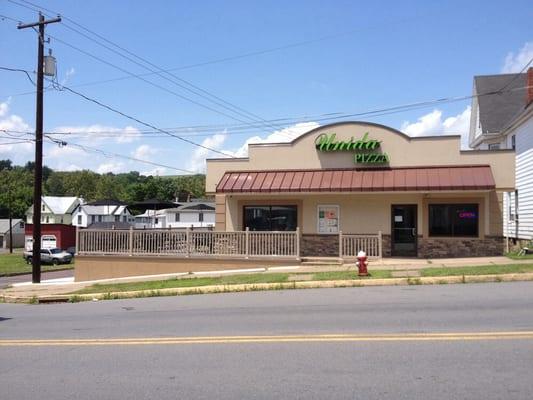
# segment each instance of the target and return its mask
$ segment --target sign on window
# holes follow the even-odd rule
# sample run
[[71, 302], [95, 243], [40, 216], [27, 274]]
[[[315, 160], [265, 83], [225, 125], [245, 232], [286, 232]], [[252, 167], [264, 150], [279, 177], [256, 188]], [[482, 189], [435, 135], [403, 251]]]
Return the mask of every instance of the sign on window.
[[335, 205], [318, 205], [318, 233], [339, 233], [339, 206]]

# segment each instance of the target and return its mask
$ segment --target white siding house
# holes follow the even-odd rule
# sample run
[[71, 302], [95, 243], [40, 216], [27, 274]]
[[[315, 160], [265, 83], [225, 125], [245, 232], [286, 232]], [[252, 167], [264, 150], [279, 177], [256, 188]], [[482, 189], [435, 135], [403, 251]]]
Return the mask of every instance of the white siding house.
[[214, 227], [215, 223], [215, 207], [214, 203], [208, 202], [195, 202], [184, 203], [178, 207], [160, 210], [146, 210], [145, 213], [135, 216], [135, 229], [164, 228], [179, 228], [177, 229], [196, 228], [209, 229]]
[[[24, 230], [25, 226], [24, 222], [20, 219], [11, 219], [11, 234], [13, 241], [12, 247], [16, 248], [24, 246]], [[6, 249], [10, 247], [10, 243], [9, 242], [10, 238], [9, 219], [0, 219], [0, 249]]]
[[475, 96], [472, 105], [472, 111], [470, 129], [470, 146], [476, 149], [498, 148], [503, 149], [514, 149], [516, 154], [515, 191], [505, 193], [503, 199], [503, 232], [506, 237], [521, 240], [533, 240], [533, 68], [529, 68], [528, 73], [474, 77], [474, 95], [498, 90], [507, 85], [512, 91], [502, 94], [479, 97], [479, 103]]
[[504, 232], [506, 236], [518, 239], [533, 240], [533, 107], [530, 106], [525, 120], [514, 129], [509, 130], [509, 137], [514, 136], [516, 153], [516, 188], [515, 192], [509, 192], [504, 198]]
[[114, 223], [120, 223], [121, 226], [125, 226], [122, 224], [130, 224], [133, 220], [131, 214], [126, 205], [112, 204], [101, 204], [97, 205], [90, 204], [80, 205], [74, 214], [72, 225], [84, 228], [90, 227], [93, 224], [100, 224], [100, 226], [110, 225]]
[[[41, 215], [41, 224], [57, 224], [72, 225], [72, 216], [76, 209], [81, 204], [81, 200], [77, 197], [68, 197], [42, 196]], [[33, 205], [26, 211], [26, 222], [29, 224], [33, 224]]]

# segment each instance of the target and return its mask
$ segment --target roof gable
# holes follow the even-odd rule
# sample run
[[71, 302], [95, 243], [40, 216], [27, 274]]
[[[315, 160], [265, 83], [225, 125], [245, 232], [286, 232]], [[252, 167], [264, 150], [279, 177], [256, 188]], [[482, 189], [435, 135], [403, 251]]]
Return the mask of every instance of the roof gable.
[[43, 196], [42, 201], [50, 211], [54, 214], [66, 214], [72, 212], [75, 207], [79, 204], [79, 199], [76, 197], [65, 197], [47, 196]]
[[[520, 74], [507, 74], [480, 76], [474, 77], [479, 110], [479, 117], [482, 133], [501, 133], [507, 125], [525, 106], [525, 99], [524, 90], [519, 90], [526, 85], [526, 73]], [[505, 87], [507, 91], [504, 93], [485, 95], [481, 94], [488, 93], [497, 92]]]

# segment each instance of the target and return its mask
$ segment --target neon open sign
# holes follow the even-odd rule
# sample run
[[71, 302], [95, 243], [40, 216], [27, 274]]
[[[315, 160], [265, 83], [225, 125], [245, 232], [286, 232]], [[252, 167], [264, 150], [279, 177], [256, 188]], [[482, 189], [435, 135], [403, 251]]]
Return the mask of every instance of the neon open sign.
[[460, 212], [459, 213], [459, 218], [462, 219], [475, 219], [476, 217], [476, 213], [474, 212], [466, 211], [462, 211]]
[[352, 137], [348, 140], [336, 140], [336, 134], [322, 134], [318, 136], [315, 142], [315, 146], [318, 151], [327, 152], [352, 151], [355, 152], [354, 157], [354, 162], [364, 164], [379, 164], [388, 163], [390, 159], [388, 154], [383, 152], [377, 152], [380, 148], [380, 141], [369, 138], [369, 134], [367, 131], [361, 139], [355, 139]]

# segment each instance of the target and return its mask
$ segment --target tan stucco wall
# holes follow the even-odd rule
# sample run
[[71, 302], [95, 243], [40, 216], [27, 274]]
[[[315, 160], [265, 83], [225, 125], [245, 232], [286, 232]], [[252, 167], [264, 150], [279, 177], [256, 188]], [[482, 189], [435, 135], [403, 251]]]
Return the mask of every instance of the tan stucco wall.
[[281, 265], [296, 265], [300, 262], [293, 259], [266, 260], [264, 259], [212, 259], [206, 258], [202, 259], [167, 257], [140, 257], [104, 256], [80, 256], [76, 258], [75, 270], [74, 271], [75, 281], [85, 281], [134, 276], [180, 273], [204, 271], [217, 271], [248, 268], [267, 267]]
[[496, 188], [500, 190], [513, 189], [515, 184], [515, 159], [513, 151], [460, 151], [460, 136], [449, 137], [445, 136], [410, 138], [389, 128], [365, 123], [346, 123], [320, 128], [302, 136], [291, 143], [283, 144], [261, 144], [249, 146], [249, 159], [219, 159], [207, 160], [206, 192], [214, 193], [218, 182], [226, 171], [249, 170], [345, 168], [360, 167], [353, 162], [353, 152], [320, 152], [315, 149], [315, 139], [322, 133], [335, 133], [338, 140], [348, 140], [353, 136], [356, 140], [369, 131], [369, 138], [381, 141], [381, 150], [389, 154], [391, 167], [450, 165], [490, 165], [496, 184]]
[[358, 234], [382, 232], [384, 234], [391, 234], [391, 205], [396, 204], [417, 204], [417, 230], [419, 235], [428, 236], [428, 203], [473, 203], [479, 205], [480, 224], [478, 237], [482, 238], [486, 235], [501, 235], [501, 208], [497, 201], [501, 195], [493, 192], [429, 193], [382, 193], [378, 194], [370, 193], [304, 194], [299, 195], [291, 194], [250, 195], [234, 194], [226, 196], [226, 230], [231, 231], [243, 230], [243, 205], [281, 204], [298, 206], [298, 224], [303, 234], [317, 234], [317, 205], [339, 205], [340, 230], [347, 234], [360, 233]]

